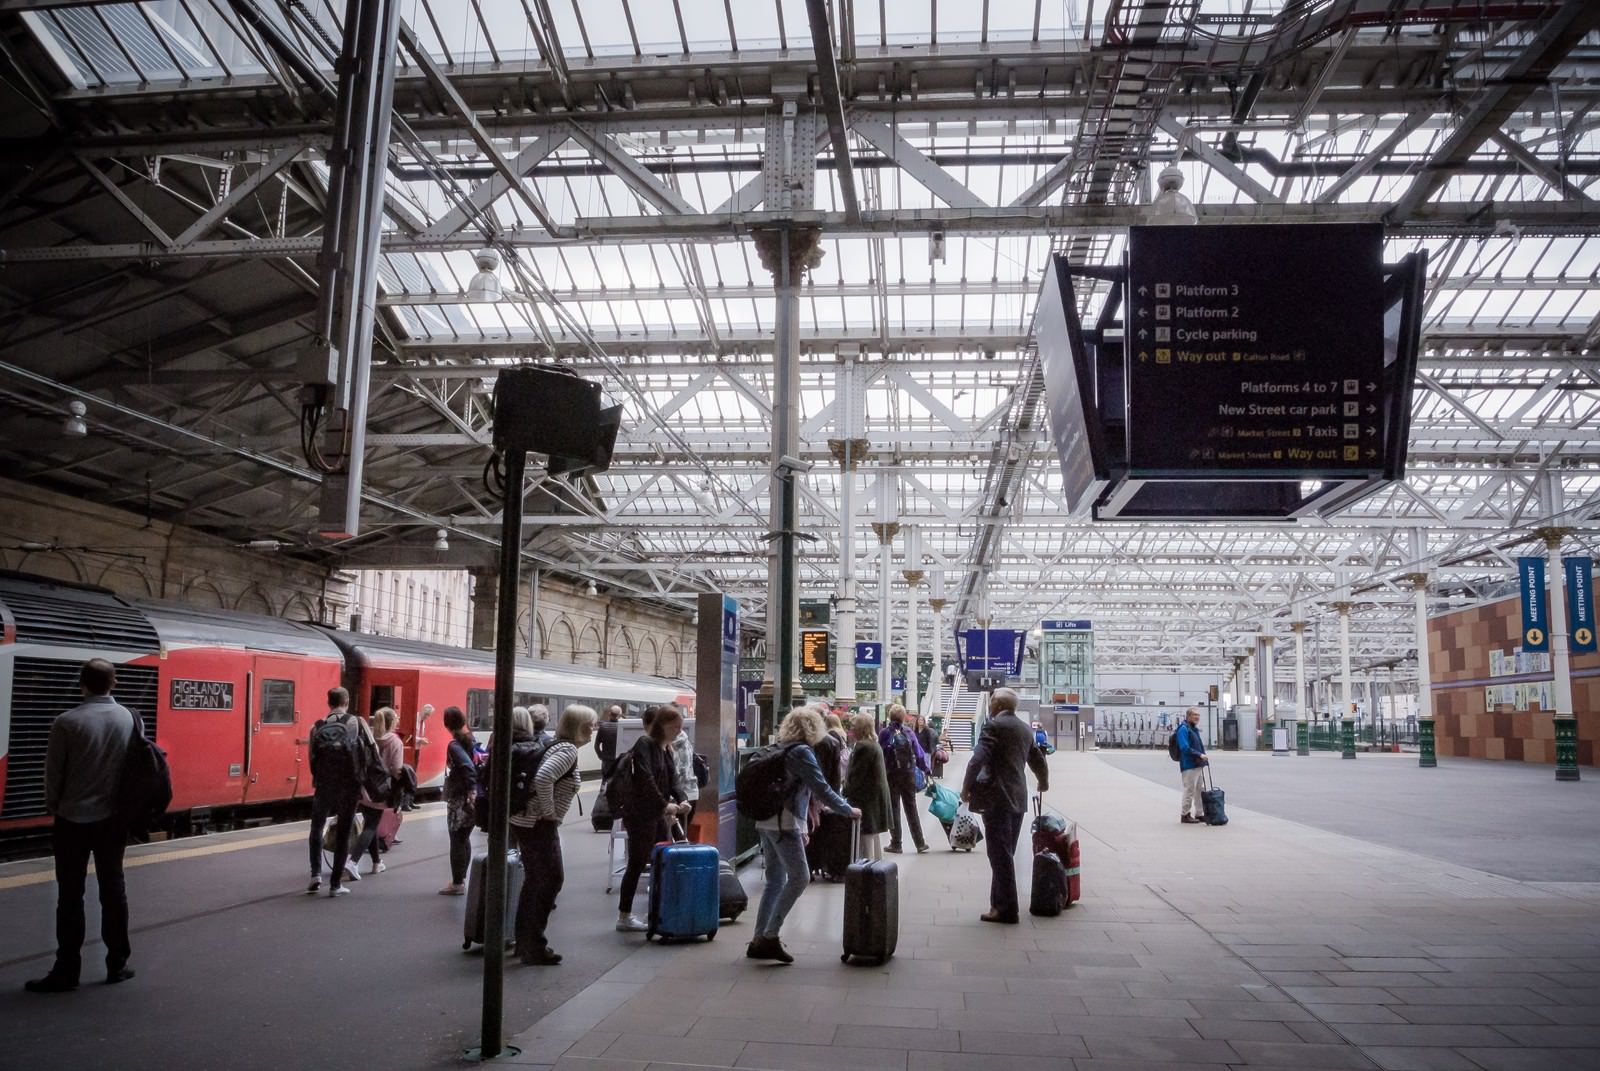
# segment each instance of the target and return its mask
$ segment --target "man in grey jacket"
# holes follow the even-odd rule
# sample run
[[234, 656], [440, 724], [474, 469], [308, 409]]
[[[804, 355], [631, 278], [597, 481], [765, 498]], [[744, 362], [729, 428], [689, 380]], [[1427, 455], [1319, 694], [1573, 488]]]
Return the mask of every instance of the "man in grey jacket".
[[93, 658], [79, 669], [83, 702], [51, 722], [46, 755], [45, 806], [54, 817], [53, 842], [57, 886], [56, 935], [58, 948], [54, 965], [45, 976], [25, 982], [26, 990], [37, 993], [66, 992], [78, 986], [86, 924], [83, 904], [89, 858], [94, 859], [101, 911], [101, 932], [106, 951], [107, 983], [119, 983], [135, 976], [126, 965], [130, 955], [128, 911], [123, 866], [127, 832], [124, 819], [116, 812], [118, 793], [135, 722], [134, 715], [110, 696], [116, 680], [115, 667], [105, 659]]
[[991, 696], [989, 720], [983, 728], [968, 765], [961, 796], [975, 812], [984, 815], [986, 849], [991, 869], [991, 910], [979, 917], [984, 921], [1008, 924], [1018, 924], [1020, 914], [1014, 859], [1016, 847], [1029, 802], [1024, 767], [1033, 769], [1040, 794], [1048, 790], [1049, 769], [1029, 725], [1016, 716], [1018, 697], [1013, 690], [1001, 688]]

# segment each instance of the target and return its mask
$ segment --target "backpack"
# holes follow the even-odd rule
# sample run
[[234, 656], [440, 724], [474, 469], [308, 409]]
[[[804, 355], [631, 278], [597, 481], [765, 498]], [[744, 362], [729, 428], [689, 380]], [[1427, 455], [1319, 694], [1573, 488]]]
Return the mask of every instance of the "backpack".
[[798, 743], [765, 746], [755, 751], [736, 777], [736, 806], [739, 814], [757, 821], [771, 819], [780, 813], [792, 792], [792, 783], [787, 768], [787, 755]]
[[512, 815], [525, 811], [534, 794], [534, 783], [540, 765], [550, 746], [547, 741], [518, 741], [512, 745], [511, 764], [510, 807]]
[[118, 785], [116, 812], [131, 833], [141, 838], [162, 819], [172, 799], [172, 780], [166, 752], [146, 736], [142, 719], [134, 715], [134, 724]]
[[414, 806], [417, 783], [415, 769], [409, 765], [403, 765], [398, 774], [393, 777], [388, 798], [388, 806], [395, 811], [407, 810]]
[[897, 771], [913, 770], [916, 766], [914, 744], [907, 730], [900, 728], [890, 730], [890, 748], [888, 753], [890, 769]]
[[706, 758], [703, 754], [695, 753], [692, 760], [692, 767], [697, 786], [702, 789], [708, 786], [710, 774], [710, 769]]
[[309, 740], [309, 758], [315, 787], [330, 789], [346, 788], [355, 790], [362, 782], [368, 766], [355, 717], [347, 713], [321, 719], [314, 725]]
[[634, 793], [634, 754], [631, 750], [618, 758], [610, 778], [606, 782], [602, 790], [613, 814], [623, 814], [627, 812], [630, 801]]
[[1170, 758], [1174, 761], [1181, 761], [1182, 755], [1182, 751], [1178, 736], [1178, 730], [1174, 730], [1169, 739], [1167, 749]]

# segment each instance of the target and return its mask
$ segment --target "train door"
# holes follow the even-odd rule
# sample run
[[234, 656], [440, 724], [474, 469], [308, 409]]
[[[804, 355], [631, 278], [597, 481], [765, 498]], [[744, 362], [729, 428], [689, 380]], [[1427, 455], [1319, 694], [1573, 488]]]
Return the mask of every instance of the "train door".
[[[302, 665], [298, 660], [257, 656], [254, 661], [246, 734], [246, 802], [260, 802], [291, 797], [298, 792], [304, 747], [298, 742], [310, 731], [301, 718]], [[310, 779], [308, 770], [303, 794], [310, 794]]]
[[426, 726], [419, 726], [418, 678], [416, 673], [385, 675], [381, 683], [375, 682], [370, 687], [366, 712], [368, 717], [381, 707], [391, 707], [398, 715], [396, 730], [403, 742], [403, 762], [419, 770], [417, 737], [427, 735]]

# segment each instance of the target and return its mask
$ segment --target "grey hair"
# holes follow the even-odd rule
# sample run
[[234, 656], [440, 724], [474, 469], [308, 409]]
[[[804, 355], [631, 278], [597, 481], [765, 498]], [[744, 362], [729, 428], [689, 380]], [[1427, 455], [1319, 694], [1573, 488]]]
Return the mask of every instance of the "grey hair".
[[543, 731], [549, 723], [549, 708], [544, 704], [531, 704], [528, 710], [535, 732]]
[[519, 732], [531, 736], [535, 735], [533, 720], [527, 707], [514, 706], [511, 713], [511, 722], [514, 735]]
[[990, 712], [1008, 711], [1014, 714], [1018, 708], [1018, 697], [1016, 692], [1009, 688], [1000, 688], [993, 692], [990, 703]]
[[577, 744], [586, 729], [592, 729], [598, 719], [596, 712], [588, 706], [573, 704], [564, 708], [559, 719], [556, 735], [557, 739]]

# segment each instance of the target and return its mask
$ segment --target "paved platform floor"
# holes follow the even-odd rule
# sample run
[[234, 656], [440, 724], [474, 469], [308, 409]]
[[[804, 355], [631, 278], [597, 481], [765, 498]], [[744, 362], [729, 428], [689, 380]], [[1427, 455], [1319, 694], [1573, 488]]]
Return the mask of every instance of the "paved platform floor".
[[[1178, 825], [1176, 780], [1164, 755], [1057, 754], [1051, 801], [1081, 822], [1085, 900], [1062, 917], [1003, 928], [979, 922], [988, 884], [983, 855], [902, 855], [900, 953], [882, 968], [838, 963], [842, 888], [816, 884], [804, 895], [784, 934], [800, 961], [789, 968], [744, 960], [750, 915], [710, 942], [664, 947], [610, 931], [616, 903], [603, 893], [605, 840], [575, 818], [564, 833], [569, 879], [550, 936], [567, 958], [560, 968], [511, 968], [507, 983], [507, 1027], [521, 1051], [514, 1064], [572, 1071], [676, 1071], [693, 1067], [810, 1071], [1087, 1071], [1362, 1068], [1428, 1071], [1600, 1071], [1600, 883], [1526, 881], [1267, 813], [1316, 804], [1266, 790], [1280, 774], [1268, 755], [1227, 756], [1232, 825], [1218, 829]], [[411, 815], [387, 871], [339, 901], [303, 895], [303, 825], [138, 848], [130, 875], [138, 979], [46, 998], [20, 992], [20, 983], [49, 965], [53, 892], [46, 864], [0, 865], [0, 1067], [121, 1068], [432, 1068], [456, 1065], [459, 1049], [477, 1042], [481, 957], [460, 952], [461, 900], [433, 895], [447, 875], [438, 809]], [[1401, 818], [1446, 781], [1367, 757], [1354, 763], [1308, 760], [1291, 790], [1312, 800], [1358, 786], [1348, 802]], [[1510, 840], [1541, 814], [1502, 806], [1506, 768], [1451, 764], [1471, 813], [1460, 817], [1487, 836]], [[1594, 859], [1591, 827], [1553, 822], [1547, 833], [1574, 858]], [[744, 882], [759, 897], [760, 868], [748, 867]]]
[[[678, 1071], [689, 1068], [754, 1068], [781, 1071], [1066, 1071], [1377, 1068], [1399, 1071], [1587, 1071], [1600, 1065], [1600, 885], [1536, 886], [1236, 807], [1228, 828], [1180, 826], [1175, 786], [1127, 773], [1121, 760], [1065, 753], [1053, 757], [1054, 801], [1078, 819], [1084, 838], [1084, 901], [1061, 917], [1002, 927], [978, 922], [988, 892], [982, 855], [901, 856], [901, 930], [899, 955], [881, 968], [839, 964], [840, 887], [814, 885], [803, 897], [784, 934], [799, 961], [788, 968], [745, 960], [737, 926], [709, 945], [642, 948], [516, 1040], [521, 1064], [571, 1071]], [[1352, 764], [1328, 762], [1311, 775], [1336, 788]], [[1591, 854], [1593, 841], [1574, 832], [1568, 850]], [[1484, 799], [1484, 825], [1495, 828], [1495, 808]], [[1273, 760], [1240, 755], [1237, 765]]]

